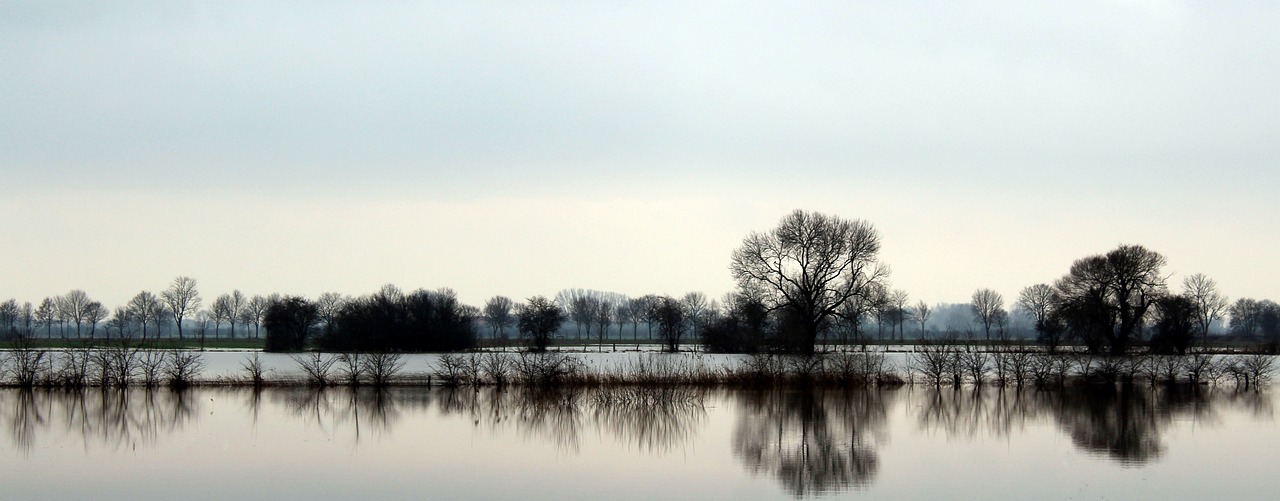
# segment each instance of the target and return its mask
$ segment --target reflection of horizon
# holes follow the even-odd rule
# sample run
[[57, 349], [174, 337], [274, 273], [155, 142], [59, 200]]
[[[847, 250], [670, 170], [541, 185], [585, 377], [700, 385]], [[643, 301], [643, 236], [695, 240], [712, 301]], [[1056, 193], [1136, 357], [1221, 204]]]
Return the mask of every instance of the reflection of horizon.
[[1220, 410], [1225, 406], [1243, 407], [1257, 417], [1270, 418], [1272, 407], [1270, 393], [1187, 386], [1155, 387], [1123, 385], [1119, 386], [1085, 386], [1049, 391], [984, 388], [949, 389], [929, 388], [919, 397], [922, 403], [918, 418], [922, 429], [941, 430], [949, 436], [974, 436], [984, 431], [998, 437], [1006, 437], [1032, 420], [1050, 419], [1071, 438], [1073, 444], [1085, 453], [1107, 457], [1124, 465], [1142, 465], [1160, 458], [1165, 450], [1162, 435], [1167, 427], [1176, 420], [1187, 419], [1206, 424], [1221, 422]]
[[86, 451], [98, 446], [115, 449], [153, 445], [163, 436], [179, 430], [196, 416], [198, 403], [185, 390], [96, 388], [73, 391], [69, 390], [17, 389], [0, 392], [0, 409], [11, 409], [3, 417], [7, 420], [11, 438], [16, 449], [27, 455], [33, 450], [41, 434], [50, 433], [56, 425], [79, 435]]
[[764, 472], [775, 476], [787, 491], [796, 497], [869, 486], [879, 467], [878, 445], [886, 441], [887, 409], [899, 390], [873, 389], [801, 389], [797, 388], [743, 392], [735, 395], [741, 401], [741, 410], [733, 435], [734, 452], [753, 474]]

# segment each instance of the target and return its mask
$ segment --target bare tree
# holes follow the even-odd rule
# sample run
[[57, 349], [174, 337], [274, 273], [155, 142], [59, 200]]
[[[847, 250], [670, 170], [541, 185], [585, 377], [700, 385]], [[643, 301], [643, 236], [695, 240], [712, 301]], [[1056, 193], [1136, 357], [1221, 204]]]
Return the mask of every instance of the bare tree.
[[686, 329], [686, 322], [687, 312], [682, 302], [673, 298], [664, 296], [660, 298], [656, 308], [657, 312], [660, 336], [666, 346], [667, 351], [675, 352], [679, 350], [679, 346]]
[[553, 335], [560, 327], [564, 320], [564, 312], [556, 303], [542, 296], [536, 296], [528, 299], [526, 303], [519, 308], [517, 325], [521, 336], [526, 338], [530, 343], [532, 350], [540, 352], [546, 351]]
[[920, 300], [912, 310], [912, 318], [920, 324], [920, 332], [919, 336], [922, 340], [925, 338], [926, 324], [932, 312], [930, 306], [925, 301]]
[[184, 276], [175, 277], [169, 288], [161, 292], [161, 298], [171, 314], [177, 327], [179, 340], [184, 338], [183, 327], [183, 320], [189, 314], [199, 309], [201, 305], [201, 298], [198, 292], [195, 278]]
[[1068, 316], [1068, 323], [1076, 335], [1084, 340], [1090, 350], [1096, 352], [1105, 347], [1114, 355], [1126, 353], [1133, 339], [1140, 334], [1148, 312], [1166, 291], [1165, 276], [1160, 272], [1166, 261], [1162, 255], [1138, 245], [1123, 245], [1103, 255], [1095, 255], [1075, 261], [1067, 274], [1057, 282], [1056, 288]]
[[1195, 318], [1198, 329], [1197, 333], [1202, 339], [1207, 337], [1214, 322], [1220, 320], [1229, 307], [1229, 299], [1219, 292], [1215, 281], [1202, 274], [1197, 273], [1187, 277], [1183, 281], [1184, 295], [1192, 301], [1195, 307]]
[[771, 310], [787, 308], [799, 324], [801, 337], [799, 347], [804, 354], [813, 354], [819, 329], [839, 311], [843, 304], [866, 292], [870, 284], [878, 282], [888, 274], [887, 268], [879, 265], [876, 259], [880, 246], [879, 235], [870, 223], [797, 210], [782, 219], [776, 228], [767, 233], [753, 233], [747, 236], [740, 248], [733, 253], [730, 266], [732, 275], [745, 292], [762, 299]]
[[132, 337], [133, 326], [134, 322], [130, 310], [126, 307], [117, 307], [114, 311], [113, 316], [108, 320], [107, 327], [107, 336], [109, 339], [112, 328], [116, 331], [117, 337], [123, 338], [128, 337]]
[[203, 350], [206, 337], [208, 332], [211, 315], [209, 310], [200, 310], [195, 313], [194, 317], [195, 333], [199, 340], [201, 349]]
[[252, 323], [254, 326], [254, 338], [259, 338], [261, 325], [269, 305], [268, 299], [260, 295], [255, 295], [247, 301], [242, 317], [242, 321], [246, 323]]
[[991, 289], [978, 289], [972, 296], [970, 306], [975, 319], [984, 327], [985, 338], [988, 343], [991, 339], [991, 327], [996, 324], [998, 318], [1003, 311], [1006, 316], [1007, 314], [1004, 309], [1004, 300], [1001, 294]]
[[214, 328], [215, 338], [220, 338], [220, 324], [231, 316], [230, 296], [226, 293], [217, 297], [214, 302], [210, 311], [214, 324]]
[[[321, 320], [325, 325], [324, 331], [326, 335], [332, 333], [335, 325], [335, 320], [343, 307], [348, 302], [340, 293], [334, 292], [326, 292], [317, 297], [316, 304]], [[264, 301], [264, 311], [265, 309], [265, 299]]]
[[654, 296], [650, 295], [646, 295], [638, 298], [633, 298], [628, 301], [629, 317], [631, 320], [633, 328], [633, 339], [638, 340], [638, 323], [642, 321], [647, 321], [649, 311], [653, 302]]
[[96, 332], [96, 327], [98, 323], [106, 319], [108, 315], [108, 310], [100, 302], [92, 301], [86, 305], [84, 312], [84, 322], [88, 324], [89, 328], [89, 338], [94, 339]]
[[160, 303], [157, 297], [148, 291], [142, 291], [128, 302], [129, 315], [130, 317], [140, 323], [142, 331], [141, 334], [142, 340], [146, 341], [147, 335], [147, 325], [150, 323], [158, 323], [158, 319], [160, 310]]
[[592, 320], [597, 329], [598, 341], [602, 352], [606, 337], [609, 327], [614, 323], [614, 311], [613, 304], [606, 297], [596, 297], [591, 299], [592, 309]]
[[57, 315], [57, 309], [56, 302], [51, 298], [45, 297], [34, 312], [35, 321], [37, 325], [42, 325], [46, 330], [46, 338], [52, 338], [51, 329]]
[[12, 337], [18, 334], [17, 324], [19, 319], [20, 313], [19, 307], [15, 299], [10, 299], [0, 304], [0, 336], [8, 337]]
[[83, 290], [76, 289], [69, 292], [62, 298], [61, 304], [66, 318], [75, 323], [76, 329], [76, 338], [81, 338], [82, 327], [87, 311], [88, 306], [92, 301]]
[[618, 329], [618, 338], [622, 340], [624, 335], [623, 330], [625, 325], [633, 322], [633, 312], [630, 303], [630, 298], [624, 298], [614, 306], [614, 317], [617, 323]]
[[230, 323], [231, 332], [231, 338], [234, 339], [236, 334], [235, 326], [237, 320], [241, 319], [247, 302], [246, 296], [238, 290], [233, 290], [229, 297], [229, 312], [228, 319]]
[[682, 305], [687, 315], [689, 323], [689, 336], [695, 338], [705, 319], [708, 307], [707, 297], [702, 292], [688, 292], [681, 300]]
[[505, 339], [505, 328], [513, 324], [514, 318], [512, 314], [514, 303], [509, 297], [499, 295], [491, 298], [486, 302], [483, 308], [483, 316], [486, 323], [489, 327], [493, 336]]
[[238, 290], [234, 290], [232, 293], [220, 295], [215, 299], [214, 306], [214, 310], [215, 320], [227, 321], [230, 325], [230, 337], [234, 340], [236, 333], [235, 327], [237, 321], [241, 320], [247, 301], [245, 295]]
[[908, 293], [900, 289], [894, 289], [887, 298], [890, 306], [890, 319], [900, 332], [898, 337], [900, 341], [905, 340], [905, 323], [908, 315], [907, 306], [909, 299]]

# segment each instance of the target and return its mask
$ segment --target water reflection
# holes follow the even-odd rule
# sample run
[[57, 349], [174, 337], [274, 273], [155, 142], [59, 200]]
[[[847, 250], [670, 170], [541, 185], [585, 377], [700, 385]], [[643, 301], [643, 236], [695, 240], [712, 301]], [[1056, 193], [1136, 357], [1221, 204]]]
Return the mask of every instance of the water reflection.
[[13, 390], [0, 392], [0, 408], [9, 410], [4, 415], [13, 447], [27, 455], [38, 445], [42, 437], [59, 431], [74, 436], [86, 450], [97, 447], [112, 449], [136, 448], [153, 444], [162, 437], [180, 429], [194, 417], [197, 405], [188, 392], [163, 390], [117, 389], [108, 388], [83, 391]]
[[1208, 425], [1218, 424], [1225, 409], [1242, 408], [1256, 418], [1270, 419], [1273, 411], [1270, 394], [1265, 392], [1223, 390], [1201, 387], [1180, 386], [1152, 388], [1137, 386], [1070, 387], [1060, 391], [1045, 391], [986, 388], [957, 390], [951, 389], [925, 389], [918, 398], [921, 404], [917, 418], [921, 429], [942, 432], [951, 437], [970, 437], [982, 434], [1003, 437], [1041, 420], [1050, 420], [1071, 438], [1073, 445], [1087, 453], [1108, 458], [1124, 465], [1140, 465], [1159, 459], [1166, 449], [1162, 435], [1174, 421], [1189, 420]]
[[773, 475], [791, 495], [801, 496], [866, 486], [872, 481], [879, 467], [877, 449], [886, 439], [886, 416], [889, 405], [897, 394], [894, 390], [857, 390], [788, 389], [744, 393], [740, 396], [741, 410], [732, 440], [735, 454], [753, 474]]
[[450, 389], [409, 387], [375, 388], [198, 388], [186, 391], [162, 389], [0, 390], [0, 423], [7, 433], [0, 437], [0, 448], [8, 442], [21, 458], [51, 448], [130, 450], [153, 446], [214, 414], [232, 413], [232, 430], [255, 429], [260, 421], [321, 431], [330, 437], [350, 438], [356, 448], [366, 439], [411, 435], [437, 425], [468, 426], [485, 434], [511, 433], [573, 454], [597, 437], [626, 450], [647, 454], [664, 454], [689, 447], [708, 424], [708, 407], [728, 405], [732, 427], [729, 448], [748, 473], [773, 478], [789, 495], [804, 496], [868, 487], [883, 467], [880, 453], [887, 444], [891, 421], [914, 423], [915, 431], [978, 440], [990, 437], [1012, 440], [1023, 434], [1063, 433], [1079, 451], [1126, 466], [1139, 466], [1163, 459], [1173, 446], [1170, 430], [1191, 421], [1198, 426], [1218, 426], [1241, 414], [1256, 420], [1274, 420], [1273, 393], [1193, 387], [1099, 387], [1044, 391], [986, 388], [957, 390], [921, 388], [854, 390], [788, 388], [761, 391], [711, 390], [695, 388], [626, 386], [601, 389], [464, 388]]
[[627, 386], [589, 389], [577, 388], [467, 389], [445, 390], [440, 400], [439, 409], [446, 414], [466, 415], [475, 426], [496, 430], [512, 427], [520, 434], [528, 438], [545, 440], [566, 451], [577, 451], [583, 435], [588, 432], [610, 437], [629, 448], [651, 453], [664, 453], [681, 446], [694, 436], [697, 429], [705, 420], [704, 390], [692, 388]]

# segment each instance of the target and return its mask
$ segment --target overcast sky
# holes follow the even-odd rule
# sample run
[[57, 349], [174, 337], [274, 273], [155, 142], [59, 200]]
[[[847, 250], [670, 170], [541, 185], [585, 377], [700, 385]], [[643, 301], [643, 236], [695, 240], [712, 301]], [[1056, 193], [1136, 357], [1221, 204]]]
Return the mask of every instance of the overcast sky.
[[1023, 286], [1059, 279], [1073, 260], [1133, 242], [1165, 254], [1172, 285], [1190, 273], [1207, 273], [1228, 296], [1279, 299], [1280, 191], [1280, 8], [1261, 2], [446, 2], [436, 3], [102, 2], [0, 1], [0, 297], [32, 302], [77, 288], [113, 307], [141, 290], [159, 291], [178, 275], [196, 277], [207, 300], [236, 288], [248, 293], [369, 293], [388, 281], [406, 289], [452, 287], [471, 305], [497, 294], [520, 298], [580, 287], [632, 294], [702, 291], [715, 298], [732, 289], [728, 257], [749, 232], [768, 230], [794, 208], [868, 220], [880, 230], [893, 285], [926, 302], [965, 302], [976, 288], [994, 288], [1011, 300]]

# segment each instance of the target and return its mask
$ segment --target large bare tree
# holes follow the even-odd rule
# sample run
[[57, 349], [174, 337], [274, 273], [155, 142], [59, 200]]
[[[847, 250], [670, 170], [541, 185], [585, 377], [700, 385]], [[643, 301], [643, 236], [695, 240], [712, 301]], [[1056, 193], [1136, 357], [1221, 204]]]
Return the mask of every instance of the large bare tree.
[[868, 221], [846, 219], [814, 212], [796, 210], [782, 219], [776, 228], [764, 233], [753, 232], [745, 238], [742, 246], [733, 253], [730, 267], [732, 275], [744, 292], [759, 298], [772, 310], [788, 309], [800, 329], [799, 349], [806, 354], [813, 354], [818, 332], [828, 320], [837, 315], [843, 305], [866, 292], [871, 285], [883, 279], [889, 271], [876, 260], [880, 245], [878, 233]]
[[1221, 319], [1223, 315], [1228, 309], [1230, 304], [1228, 298], [1220, 293], [1214, 280], [1202, 274], [1197, 273], [1183, 279], [1184, 295], [1194, 303], [1195, 317], [1198, 329], [1197, 336], [1207, 337], [1214, 322]]
[[1004, 300], [1001, 294], [991, 289], [979, 289], [972, 294], [970, 307], [975, 319], [984, 327], [984, 333], [987, 341], [991, 341], [991, 327], [996, 324], [1002, 315], [1008, 315], [1004, 308]]
[[142, 331], [142, 338], [145, 342], [147, 335], [147, 326], [149, 323], [158, 324], [159, 316], [161, 309], [161, 304], [156, 296], [152, 293], [148, 291], [142, 291], [131, 299], [127, 306], [128, 310], [128, 317], [140, 323]]
[[89, 304], [93, 302], [83, 290], [76, 289], [69, 292], [62, 298], [61, 305], [64, 310], [65, 318], [75, 323], [76, 327], [76, 338], [81, 338], [82, 325], [87, 315], [87, 309]]
[[1157, 300], [1166, 293], [1166, 277], [1160, 272], [1166, 261], [1162, 255], [1138, 245], [1122, 245], [1106, 254], [1091, 256], [1075, 261], [1068, 272], [1056, 285], [1069, 326], [1076, 336], [1084, 340], [1091, 351], [1099, 351], [1105, 347], [1114, 355], [1125, 354], [1134, 338], [1139, 335], [1147, 314]]
[[499, 337], [506, 338], [505, 328], [512, 325], [514, 319], [513, 315], [514, 301], [508, 297], [499, 295], [491, 298], [486, 302], [483, 308], [483, 317], [486, 323], [491, 328], [491, 333], [495, 338]]
[[928, 304], [924, 301], [920, 299], [912, 310], [912, 318], [920, 324], [920, 338], [925, 339], [926, 325], [928, 320], [932, 312], [932, 310]]
[[161, 297], [174, 319], [178, 332], [179, 339], [184, 339], [183, 322], [185, 317], [200, 308], [202, 300], [198, 292], [196, 280], [186, 276], [180, 276], [175, 278], [168, 288], [161, 293]]

